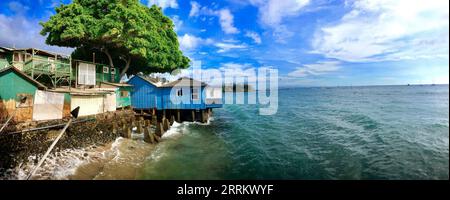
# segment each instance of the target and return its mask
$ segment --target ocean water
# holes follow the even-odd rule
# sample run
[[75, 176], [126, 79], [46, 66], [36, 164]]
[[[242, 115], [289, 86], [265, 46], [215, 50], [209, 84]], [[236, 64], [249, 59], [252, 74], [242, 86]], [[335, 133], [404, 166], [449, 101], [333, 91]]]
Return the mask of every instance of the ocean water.
[[[449, 179], [449, 85], [438, 85], [436, 86], [383, 86], [361, 87], [305, 88], [279, 89], [279, 107], [276, 115], [268, 116], [259, 115], [259, 105], [226, 105], [221, 109], [215, 109], [213, 117], [207, 124], [193, 123], [176, 123], [163, 137], [163, 141], [157, 145], [151, 145], [144, 143], [142, 135], [133, 134], [133, 140], [120, 138], [108, 147], [74, 151], [49, 160], [41, 173], [41, 179], [227, 179], [305, 179], [309, 180], [338, 179]], [[32, 167], [27, 165], [29, 169], [19, 169], [11, 179], [24, 177]]]
[[280, 89], [279, 94], [279, 105], [278, 114], [271, 116], [259, 116], [257, 105], [227, 105], [222, 109], [215, 109], [214, 119], [207, 125], [185, 123], [177, 126], [173, 134], [148, 157], [137, 174], [135, 179], [449, 179], [449, 85], [438, 86], [384, 86], [362, 87], [308, 88]]

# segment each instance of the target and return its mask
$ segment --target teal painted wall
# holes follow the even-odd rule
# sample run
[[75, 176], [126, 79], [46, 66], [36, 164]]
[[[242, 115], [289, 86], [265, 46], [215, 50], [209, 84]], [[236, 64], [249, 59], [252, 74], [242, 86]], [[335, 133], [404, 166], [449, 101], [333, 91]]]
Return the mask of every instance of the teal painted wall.
[[[120, 87], [116, 93], [116, 100], [117, 108], [125, 107], [130, 106], [131, 106], [131, 95], [132, 87]], [[128, 91], [128, 97], [121, 97], [122, 90], [123, 91]]]
[[7, 71], [2, 73], [0, 73], [0, 99], [5, 100], [16, 99], [16, 94], [21, 93], [25, 93], [30, 94], [34, 96], [35, 92], [37, 89], [37, 87], [28, 81], [22, 78], [21, 76], [10, 70]]
[[[115, 74], [111, 74], [111, 67], [110, 67], [107, 65], [100, 64], [96, 64], [96, 81], [98, 86], [100, 83], [101, 82], [107, 82], [118, 83], [120, 80], [119, 70], [116, 67], [116, 72]], [[108, 67], [108, 73], [103, 73], [103, 68], [104, 66]]]

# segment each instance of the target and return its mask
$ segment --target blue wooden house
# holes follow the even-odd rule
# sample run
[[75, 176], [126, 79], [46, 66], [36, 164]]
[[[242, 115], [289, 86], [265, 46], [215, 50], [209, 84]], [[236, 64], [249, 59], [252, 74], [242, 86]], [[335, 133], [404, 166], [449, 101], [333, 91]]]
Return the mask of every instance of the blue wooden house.
[[159, 110], [204, 110], [212, 108], [218, 108], [222, 107], [222, 89], [218, 87], [211, 87], [204, 83], [190, 78], [181, 78], [175, 81], [167, 83], [162, 82], [150, 77], [145, 77], [141, 75], [136, 75], [129, 80], [127, 83], [133, 85], [133, 89], [131, 93], [131, 104], [134, 109], [146, 110], [150, 110], [154, 109]]

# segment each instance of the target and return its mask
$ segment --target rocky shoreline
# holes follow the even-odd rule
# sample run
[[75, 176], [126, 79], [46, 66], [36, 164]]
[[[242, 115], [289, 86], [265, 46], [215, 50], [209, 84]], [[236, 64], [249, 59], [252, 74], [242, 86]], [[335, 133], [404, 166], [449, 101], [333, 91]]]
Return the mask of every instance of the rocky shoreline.
[[[64, 124], [68, 120], [54, 120], [43, 122], [31, 122], [16, 124], [7, 128], [4, 132], [0, 134], [0, 169], [9, 169], [17, 167], [22, 163], [26, 163], [31, 155], [37, 155], [35, 161], [38, 162], [39, 158], [43, 155], [52, 142], [57, 136], [61, 127], [57, 127], [50, 129], [45, 129], [33, 131], [20, 132], [25, 130], [61, 124]], [[117, 138], [125, 134], [120, 131], [114, 131], [113, 123], [121, 127], [125, 125], [128, 126], [135, 120], [135, 113], [131, 110], [119, 110], [121, 111], [110, 112], [101, 114], [91, 117], [78, 119], [69, 127], [64, 135], [54, 148], [53, 152], [57, 152], [66, 149], [72, 149], [83, 148], [93, 146], [101, 146], [112, 142]]]

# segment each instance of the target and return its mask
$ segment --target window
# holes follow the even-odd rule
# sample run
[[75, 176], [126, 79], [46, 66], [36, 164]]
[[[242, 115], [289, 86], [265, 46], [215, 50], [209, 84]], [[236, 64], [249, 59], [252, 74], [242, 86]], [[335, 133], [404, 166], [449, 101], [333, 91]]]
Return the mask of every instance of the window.
[[182, 89], [178, 89], [177, 92], [177, 96], [183, 96], [183, 92]]
[[111, 69], [111, 74], [116, 74], [116, 72], [115, 68], [111, 68], [110, 71]]
[[109, 72], [109, 68], [107, 66], [103, 66], [103, 73], [108, 74]]
[[24, 54], [18, 53], [14, 53], [14, 61], [17, 62], [23, 62], [24, 60]]
[[121, 91], [120, 96], [122, 97], [120, 98], [129, 97], [129, 91]]
[[21, 93], [16, 95], [16, 107], [18, 108], [31, 107], [33, 104], [33, 96], [34, 95], [30, 94]]
[[78, 66], [78, 83], [82, 85], [95, 85], [96, 83], [96, 69], [95, 65], [91, 64], [83, 63], [80, 62]]
[[198, 90], [200, 89], [197, 88], [192, 88], [191, 90], [192, 96], [192, 100], [199, 100], [199, 94]]

